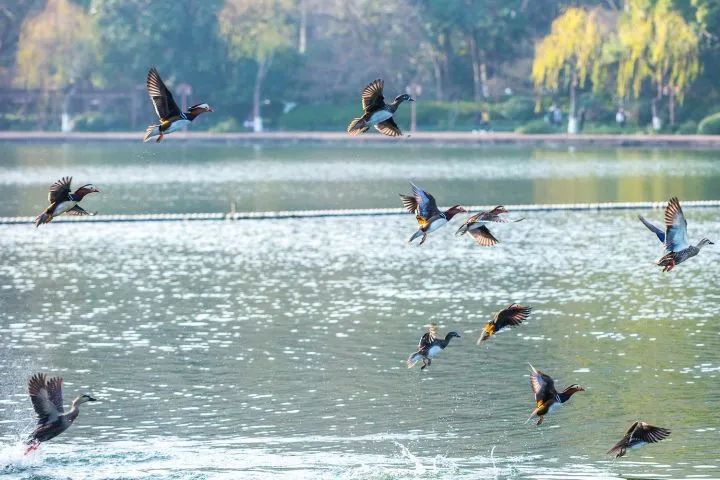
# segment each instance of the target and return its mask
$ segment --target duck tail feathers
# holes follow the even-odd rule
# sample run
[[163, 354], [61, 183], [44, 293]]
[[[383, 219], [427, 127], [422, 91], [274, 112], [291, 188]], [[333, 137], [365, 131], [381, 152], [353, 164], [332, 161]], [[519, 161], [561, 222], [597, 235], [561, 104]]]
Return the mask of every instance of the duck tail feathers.
[[48, 223], [52, 220], [52, 216], [47, 213], [48, 212], [44, 212], [37, 216], [35, 220], [35, 224], [36, 228], [40, 226], [39, 225]]
[[353, 119], [350, 123], [347, 128], [347, 132], [351, 135], [356, 136], [366, 132], [369, 128], [366, 121], [361, 117]]
[[145, 136], [144, 137], [143, 142], [147, 142], [151, 138], [155, 136], [159, 135], [159, 125], [149, 125], [146, 130]]
[[408, 243], [411, 243], [416, 239], [422, 236], [423, 236], [423, 234], [422, 230], [417, 230], [417, 231], [413, 233], [413, 235], [409, 238]]

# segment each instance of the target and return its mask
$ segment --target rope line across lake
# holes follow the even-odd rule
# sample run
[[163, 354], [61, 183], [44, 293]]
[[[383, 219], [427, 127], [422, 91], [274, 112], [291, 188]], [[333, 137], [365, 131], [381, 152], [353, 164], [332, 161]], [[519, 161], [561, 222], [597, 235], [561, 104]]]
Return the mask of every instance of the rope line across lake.
[[[378, 208], [372, 209], [303, 210], [291, 211], [256, 212], [202, 213], [169, 213], [147, 214], [106, 214], [90, 216], [63, 216], [55, 218], [52, 222], [115, 222], [178, 221], [230, 221], [276, 219], [368, 216], [409, 214], [404, 208]], [[666, 202], [609, 202], [607, 203], [548, 204], [506, 205], [507, 210], [520, 212], [565, 211], [586, 211], [648, 209], [661, 209], [666, 206]], [[702, 201], [683, 201], [683, 208], [707, 208], [720, 207], [720, 200], [704, 200]], [[0, 224], [22, 224], [34, 222], [34, 217], [22, 216], [18, 217], [0, 217]], [[469, 212], [493, 209], [495, 205], [465, 207]]]

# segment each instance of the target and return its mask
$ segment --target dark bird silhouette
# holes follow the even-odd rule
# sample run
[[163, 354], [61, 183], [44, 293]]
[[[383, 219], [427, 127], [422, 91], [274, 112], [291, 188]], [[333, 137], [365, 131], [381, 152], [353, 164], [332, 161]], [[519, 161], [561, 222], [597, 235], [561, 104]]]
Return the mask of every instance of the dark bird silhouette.
[[493, 335], [505, 327], [513, 327], [519, 325], [528, 318], [531, 312], [531, 307], [527, 307], [517, 304], [512, 304], [499, 312], [495, 313], [491, 321], [485, 326], [481, 335], [477, 342], [478, 345], [487, 340]]
[[400, 104], [405, 101], [415, 101], [407, 94], [403, 94], [396, 97], [390, 104], [386, 104], [383, 95], [384, 81], [381, 79], [377, 79], [364, 87], [361, 97], [362, 101], [363, 115], [352, 120], [347, 128], [347, 132], [351, 135], [355, 136], [364, 133], [373, 125], [381, 134], [393, 137], [402, 135], [401, 131], [395, 122], [393, 116]]
[[486, 224], [492, 222], [505, 223], [522, 221], [523, 218], [513, 220], [508, 218], [505, 214], [510, 213], [502, 206], [498, 206], [489, 211], [480, 212], [468, 218], [464, 224], [456, 231], [456, 235], [463, 235], [468, 232], [480, 246], [492, 246], [500, 242], [492, 235]]
[[467, 212], [461, 205], [456, 205], [443, 212], [438, 209], [436, 201], [433, 196], [411, 182], [412, 191], [412, 195], [406, 195], [400, 194], [401, 199], [404, 206], [410, 213], [415, 213], [419, 228], [410, 238], [407, 242], [411, 242], [421, 236], [420, 246], [424, 243], [429, 233], [433, 232], [448, 223], [456, 214]]
[[537, 426], [542, 425], [545, 415], [557, 409], [565, 403], [577, 392], [585, 391], [585, 389], [576, 384], [571, 385], [561, 392], [558, 393], [554, 385], [554, 380], [548, 375], [536, 369], [530, 364], [531, 371], [530, 382], [535, 397], [536, 407], [531, 414], [527, 421], [530, 421], [536, 414], [539, 418]]
[[638, 448], [649, 443], [656, 443], [666, 438], [670, 435], [671, 431], [667, 429], [653, 426], [643, 422], [635, 421], [630, 427], [622, 439], [610, 449], [607, 453], [613, 455], [617, 458], [625, 456], [627, 449]]
[[428, 330], [421, 338], [416, 352], [410, 355], [406, 361], [408, 368], [412, 368], [419, 360], [423, 362], [422, 370], [431, 365], [433, 356], [434, 357], [446, 348], [452, 338], [461, 338], [457, 332], [452, 331], [447, 334], [444, 339], [437, 337], [437, 325], [432, 324], [428, 326]]

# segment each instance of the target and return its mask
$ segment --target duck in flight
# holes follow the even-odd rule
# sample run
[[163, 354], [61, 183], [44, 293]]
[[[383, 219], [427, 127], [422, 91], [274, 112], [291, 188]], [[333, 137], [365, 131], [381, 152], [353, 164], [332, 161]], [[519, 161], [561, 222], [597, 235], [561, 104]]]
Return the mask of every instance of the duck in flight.
[[526, 423], [530, 421], [535, 416], [539, 417], [537, 425], [542, 425], [545, 415], [555, 410], [567, 402], [577, 392], [585, 391], [585, 389], [576, 384], [571, 385], [561, 392], [558, 393], [554, 385], [554, 380], [548, 375], [536, 369], [530, 364], [531, 371], [530, 380], [536, 403], [536, 407], [531, 414]]
[[505, 327], [513, 327], [519, 325], [528, 318], [531, 312], [531, 307], [528, 307], [517, 304], [512, 304], [499, 312], [495, 313], [491, 321], [490, 320], [484, 328], [481, 336], [477, 342], [478, 345], [487, 340], [493, 335]]
[[650, 443], [656, 443], [666, 438], [670, 435], [671, 431], [667, 429], [653, 426], [643, 422], [635, 421], [630, 427], [622, 439], [616, 444], [606, 453], [613, 455], [617, 458], [624, 456], [628, 449], [637, 448]]
[[151, 138], [157, 136], [156, 142], [160, 142], [166, 134], [169, 134], [189, 125], [198, 116], [204, 113], [214, 111], [205, 103], [194, 105], [188, 108], [186, 112], [182, 112], [175, 102], [171, 93], [165, 85], [154, 67], [149, 70], [146, 81], [147, 90], [160, 121], [158, 125], [151, 125], [147, 127], [144, 142], [147, 142]]
[[509, 213], [503, 206], [498, 206], [489, 211], [480, 212], [468, 218], [464, 224], [456, 231], [456, 235], [463, 235], [468, 232], [480, 246], [493, 246], [499, 242], [492, 234], [485, 224], [492, 222], [505, 223], [522, 221], [523, 218], [514, 220], [510, 219], [505, 215]]
[[64, 213], [70, 215], [94, 215], [95, 213], [88, 212], [78, 205], [79, 203], [87, 194], [100, 192], [101, 191], [91, 184], [87, 184], [70, 193], [72, 177], [63, 177], [52, 185], [49, 190], [48, 199], [49, 205], [46, 210], [36, 217], [35, 222], [35, 227], [51, 222], [53, 218]]
[[41, 443], [52, 439], [61, 434], [71, 426], [79, 415], [79, 406], [84, 403], [97, 401], [92, 396], [84, 394], [72, 400], [71, 409], [66, 413], [64, 413], [62, 387], [63, 379], [59, 377], [49, 378], [43, 373], [37, 373], [30, 378], [28, 384], [28, 392], [34, 409], [38, 418], [37, 426], [26, 443], [28, 446], [26, 454], [38, 448]]
[[447, 224], [456, 214], [467, 212], [461, 205], [456, 205], [443, 212], [438, 209], [436, 201], [433, 196], [411, 182], [412, 191], [412, 195], [406, 195], [400, 194], [404, 207], [411, 213], [415, 213], [419, 228], [410, 238], [407, 242], [411, 242], [421, 236], [420, 246], [426, 241], [428, 234]]
[[347, 132], [351, 135], [356, 136], [366, 132], [372, 125], [382, 134], [393, 137], [402, 135], [401, 131], [395, 122], [393, 116], [400, 104], [405, 101], [413, 102], [414, 100], [407, 94], [403, 94], [396, 97], [390, 104], [386, 104], [383, 95], [384, 81], [381, 79], [377, 79], [365, 87], [361, 95], [363, 112], [363, 116], [353, 119], [347, 127]]
[[434, 357], [447, 347], [452, 338], [461, 338], [457, 332], [452, 331], [447, 334], [444, 339], [437, 337], [438, 329], [436, 324], [429, 324], [427, 332], [421, 338], [416, 352], [410, 355], [406, 362], [408, 367], [411, 368], [417, 363], [421, 361], [423, 362], [422, 370], [431, 365], [432, 359]]
[[677, 197], [672, 197], [669, 201], [666, 207], [664, 216], [666, 228], [664, 232], [658, 227], [653, 224], [640, 215], [639, 216], [640, 221], [651, 231], [655, 234], [660, 241], [664, 244], [666, 253], [657, 261], [657, 265], [663, 267], [663, 272], [669, 272], [677, 265], [698, 254], [701, 248], [707, 245], [715, 244], [706, 238], [701, 239], [697, 245], [691, 245], [687, 233], [687, 223]]

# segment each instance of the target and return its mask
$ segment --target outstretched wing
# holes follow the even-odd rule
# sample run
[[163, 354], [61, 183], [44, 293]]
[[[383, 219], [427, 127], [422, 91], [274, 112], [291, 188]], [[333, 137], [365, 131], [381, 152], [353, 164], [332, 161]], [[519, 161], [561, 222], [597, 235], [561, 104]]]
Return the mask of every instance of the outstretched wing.
[[643, 422], [635, 422], [638, 424], [630, 436], [634, 439], [638, 439], [647, 443], [656, 443], [666, 438], [670, 435], [671, 431], [666, 429], [649, 425]]
[[154, 105], [156, 113], [161, 120], [166, 120], [173, 117], [181, 115], [181, 111], [175, 102], [171, 93], [167, 88], [161, 79], [157, 71], [154, 67], [149, 70], [146, 81], [148, 93]]
[[469, 230], [470, 234], [480, 246], [491, 246], [495, 245], [499, 242], [492, 234], [488, 228], [484, 225], [480, 225], [479, 227], [473, 228]]
[[528, 307], [517, 304], [512, 304], [495, 315], [494, 322], [498, 329], [508, 326], [515, 326], [520, 324], [529, 317], [532, 309]]
[[38, 423], [41, 424], [57, 420], [63, 412], [62, 387], [62, 379], [58, 377], [53, 378], [48, 381], [46, 375], [41, 373], [33, 375], [28, 382], [28, 392], [35, 411], [38, 417]]
[[402, 136], [402, 133], [392, 117], [388, 119], [375, 125], [375, 128], [381, 133], [387, 136], [394, 137], [398, 136]]
[[554, 387], [554, 382], [551, 377], [536, 369], [530, 364], [531, 371], [530, 382], [536, 401], [542, 401], [549, 397], [553, 397], [556, 395], [556, 391]]
[[404, 207], [410, 212], [420, 216], [425, 219], [428, 219], [440, 213], [435, 200], [433, 196], [420, 188], [411, 182], [412, 190], [412, 195], [401, 195]]
[[666, 226], [665, 243], [666, 249], [671, 252], [679, 252], [689, 247], [690, 243], [687, 236], [687, 223], [677, 197], [672, 197], [669, 202], [665, 210], [665, 222]]
[[48, 199], [49, 203], [54, 203], [68, 199], [70, 192], [72, 177], [63, 177], [52, 185], [49, 190]]
[[382, 79], [376, 79], [364, 88], [362, 94], [362, 107], [365, 112], [372, 111], [382, 108], [384, 105], [384, 98], [383, 94], [384, 82]]
[[665, 243], [665, 233], [659, 228], [647, 220], [641, 215], [638, 215], [639, 220], [651, 231], [657, 236], [661, 243]]
[[82, 216], [91, 216], [95, 215], [95, 213], [91, 213], [85, 210], [77, 204], [76, 206], [66, 212], [67, 215]]

